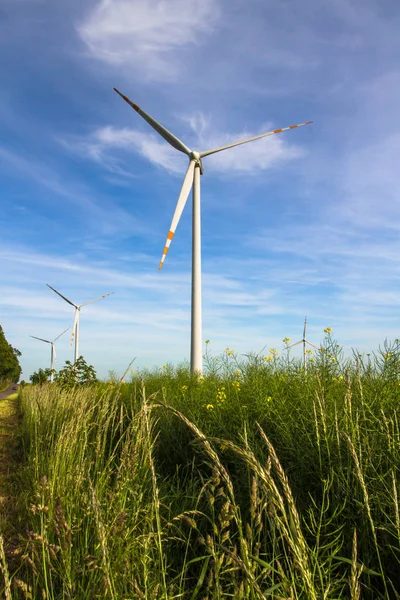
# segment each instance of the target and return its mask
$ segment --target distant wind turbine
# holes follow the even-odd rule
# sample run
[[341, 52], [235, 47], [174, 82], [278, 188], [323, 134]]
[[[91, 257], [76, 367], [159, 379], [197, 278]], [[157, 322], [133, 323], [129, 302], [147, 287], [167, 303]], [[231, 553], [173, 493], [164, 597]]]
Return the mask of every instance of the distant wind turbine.
[[50, 367], [51, 373], [50, 378], [50, 382], [53, 382], [53, 371], [54, 365], [57, 361], [56, 357], [55, 342], [70, 328], [68, 328], [65, 330], [58, 336], [52, 341], [47, 340], [34, 336], [29, 336], [40, 341], [51, 344], [51, 363]]
[[311, 121], [284, 128], [278, 129], [220, 147], [202, 152], [193, 151], [174, 135], [130, 100], [127, 96], [123, 95], [117, 88], [113, 89], [162, 137], [177, 150], [187, 155], [189, 159], [189, 164], [174, 213], [159, 267], [161, 270], [191, 189], [193, 186], [192, 235], [192, 286], [191, 309], [191, 371], [201, 373], [202, 369], [202, 316], [201, 293], [201, 230], [200, 207], [200, 176], [203, 172], [202, 158], [218, 152], [288, 130], [312, 123]]
[[74, 359], [74, 363], [76, 362], [79, 356], [78, 352], [79, 350], [79, 317], [80, 311], [82, 307], [102, 299], [115, 293], [113, 292], [91, 300], [80, 305], [74, 303], [48, 284], [45, 284], [68, 303], [75, 308], [75, 315], [72, 329], [71, 346], [75, 339]]
[[307, 369], [307, 357], [306, 344], [310, 345], [311, 346], [317, 350], [321, 350], [319, 348], [306, 339], [307, 317], [305, 317], [303, 333], [303, 338], [299, 341], [292, 344], [286, 347], [285, 350], [288, 350], [300, 344], [303, 344], [303, 362], [304, 370], [306, 373]]

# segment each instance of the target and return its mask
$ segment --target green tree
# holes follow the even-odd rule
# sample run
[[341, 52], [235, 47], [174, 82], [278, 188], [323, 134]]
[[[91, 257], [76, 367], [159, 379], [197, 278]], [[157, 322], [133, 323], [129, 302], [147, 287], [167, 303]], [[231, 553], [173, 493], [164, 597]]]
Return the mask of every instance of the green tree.
[[0, 382], [18, 382], [22, 370], [18, 360], [22, 353], [7, 342], [5, 335], [1, 326], [0, 327]]
[[35, 385], [42, 385], [48, 382], [53, 371], [53, 374], [55, 371], [48, 368], [44, 369], [39, 368], [39, 370], [38, 371], [33, 373], [30, 377], [30, 381]]
[[65, 366], [55, 375], [55, 381], [64, 387], [69, 388], [79, 385], [95, 383], [98, 381], [96, 371], [92, 365], [88, 365], [81, 355], [74, 364], [67, 360]]

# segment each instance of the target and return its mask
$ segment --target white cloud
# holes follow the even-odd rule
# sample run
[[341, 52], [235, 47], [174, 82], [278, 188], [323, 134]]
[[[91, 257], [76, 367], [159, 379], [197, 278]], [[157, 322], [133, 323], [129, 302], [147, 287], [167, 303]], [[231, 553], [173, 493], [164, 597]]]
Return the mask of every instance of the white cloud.
[[180, 157], [176, 150], [156, 135], [158, 134], [145, 133], [132, 129], [127, 128], [119, 129], [111, 126], [107, 126], [97, 130], [94, 134], [94, 140], [89, 146], [93, 149], [94, 154], [100, 156], [104, 150], [113, 149], [135, 151], [154, 164], [162, 167], [169, 171], [174, 172], [181, 173], [182, 169], [179, 160]]
[[[183, 156], [156, 134], [142, 132], [134, 129], [106, 126], [95, 130], [87, 139], [62, 139], [62, 144], [69, 149], [98, 162], [117, 175], [132, 175], [134, 171], [126, 171], [127, 152], [137, 153], [152, 163], [172, 173], [184, 174], [185, 166], [182, 162]], [[305, 149], [289, 142], [292, 132], [285, 132], [218, 153], [204, 159], [204, 167], [214, 173], [254, 173], [275, 168], [281, 164], [305, 156]], [[257, 135], [257, 132], [242, 131], [238, 133], [226, 133], [218, 131], [200, 112], [190, 117], [183, 117], [193, 131], [190, 135], [190, 145], [193, 149], [202, 150], [214, 148]], [[260, 133], [271, 130], [273, 126], [269, 122], [260, 128]]]
[[78, 27], [78, 32], [94, 57], [114, 65], [127, 65], [131, 69], [141, 70], [149, 76], [159, 79], [168, 79], [175, 76], [179, 68], [179, 55], [175, 51], [182, 51], [182, 47], [200, 42], [204, 36], [212, 31], [219, 14], [218, 0], [203, 0], [199, 3], [192, 0], [101, 0]]
[[[118, 368], [134, 356], [138, 356], [138, 364], [161, 364], [167, 360], [181, 361], [188, 351], [190, 335], [190, 276], [189, 272], [150, 273], [136, 269], [133, 273], [124, 265], [123, 269], [112, 268], [83, 258], [76, 269], [72, 258], [43, 253], [39, 254], [21, 247], [0, 251], [0, 257], [6, 268], [3, 276], [10, 282], [9, 272], [13, 274], [13, 284], [0, 286], [0, 304], [4, 324], [10, 332], [10, 338], [23, 353], [24, 377], [38, 367], [39, 354], [46, 361], [47, 354], [29, 342], [29, 334], [47, 338], [54, 337], [69, 325], [73, 317], [73, 308], [39, 282], [48, 281], [73, 301], [80, 302], [109, 291], [116, 291], [114, 296], [84, 308], [82, 316], [82, 350], [104, 376], [109, 368]], [[214, 352], [218, 352], [227, 345], [240, 344], [244, 351], [264, 346], [262, 335], [256, 325], [245, 316], [250, 305], [254, 315], [275, 315], [281, 312], [273, 290], [265, 289], [262, 282], [249, 290], [239, 273], [236, 277], [211, 274], [206, 264], [203, 283], [204, 301], [204, 335], [215, 340]], [[71, 352], [65, 338], [59, 346], [60, 361]]]
[[[214, 172], [224, 173], [229, 172], [244, 173], [255, 173], [259, 171], [272, 169], [277, 167], [281, 164], [288, 161], [301, 158], [305, 155], [305, 150], [299, 146], [289, 143], [285, 140], [287, 132], [265, 138], [215, 154], [206, 159], [208, 168]], [[207, 136], [207, 141], [206, 148], [213, 148], [221, 146], [259, 134], [253, 132], [243, 131], [241, 133], [229, 134], [216, 134]], [[259, 133], [263, 133], [272, 130], [271, 124], [266, 124], [260, 128]]]

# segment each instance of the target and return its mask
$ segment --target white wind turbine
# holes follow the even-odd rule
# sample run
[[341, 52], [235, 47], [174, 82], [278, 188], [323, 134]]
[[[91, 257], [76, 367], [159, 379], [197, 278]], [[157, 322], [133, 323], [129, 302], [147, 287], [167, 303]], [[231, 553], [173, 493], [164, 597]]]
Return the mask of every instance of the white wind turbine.
[[45, 339], [34, 336], [29, 336], [40, 341], [51, 344], [51, 361], [50, 370], [51, 368], [50, 382], [53, 382], [53, 371], [54, 363], [56, 363], [57, 362], [55, 346], [55, 342], [70, 328], [68, 328], [65, 330], [52, 341], [46, 340]]
[[307, 122], [280, 129], [278, 129], [220, 147], [202, 152], [192, 151], [180, 140], [118, 90], [114, 88], [117, 93], [173, 147], [187, 155], [189, 159], [189, 164], [174, 213], [159, 267], [161, 269], [190, 192], [193, 186], [192, 233], [192, 286], [191, 309], [191, 371], [201, 373], [202, 369], [202, 325], [201, 302], [201, 231], [200, 208], [200, 176], [203, 172], [202, 158], [233, 147], [305, 125], [313, 122]]
[[74, 364], [80, 355], [78, 353], [79, 349], [79, 317], [80, 311], [82, 307], [104, 298], [113, 294], [113, 292], [91, 300], [82, 304], [78, 305], [74, 303], [48, 284], [45, 284], [67, 302], [75, 308], [75, 315], [72, 329], [71, 346], [75, 339], [74, 358]]
[[319, 348], [306, 339], [307, 317], [305, 317], [303, 333], [303, 338], [297, 342], [294, 343], [286, 347], [285, 350], [288, 350], [300, 344], [303, 344], [303, 362], [304, 370], [306, 373], [307, 369], [307, 353], [306, 344], [307, 344], [317, 350], [321, 350]]

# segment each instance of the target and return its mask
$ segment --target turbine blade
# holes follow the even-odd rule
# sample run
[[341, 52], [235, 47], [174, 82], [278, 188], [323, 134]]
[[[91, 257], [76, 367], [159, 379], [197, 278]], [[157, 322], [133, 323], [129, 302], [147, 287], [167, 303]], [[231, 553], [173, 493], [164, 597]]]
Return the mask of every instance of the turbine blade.
[[317, 350], [318, 350], [319, 352], [320, 348], [316, 346], [312, 343], [307, 340], [305, 340], [305, 343], [309, 344], [311, 346]]
[[302, 340], [301, 340], [297, 342], [292, 344], [291, 345], [286, 347], [285, 350], [287, 350], [296, 346], [302, 343], [304, 341]]
[[102, 299], [109, 296], [114, 294], [114, 292], [113, 292], [101, 296], [86, 302], [80, 305], [79, 304], [79, 308], [83, 307], [84, 306], [94, 302]]
[[58, 336], [53, 340], [53, 343], [59, 339], [64, 333], [69, 330], [69, 327], [65, 330]]
[[307, 317], [305, 317], [304, 325], [303, 334], [303, 339], [306, 339], [306, 333], [307, 321]]
[[59, 292], [51, 286], [49, 284], [45, 284], [68, 303], [76, 308], [78, 308], [77, 307], [74, 303], [64, 296]]
[[52, 342], [47, 340], [34, 336], [29, 336], [31, 337], [38, 340], [48, 343], [50, 343]]
[[165, 259], [171, 242], [185, 206], [188, 197], [193, 184], [194, 169], [196, 164], [194, 160], [191, 160], [184, 178], [180, 194], [177, 203], [168, 234], [159, 266], [159, 271], [162, 267]]
[[117, 88], [113, 88], [143, 119], [147, 121], [150, 126], [160, 135], [172, 146], [176, 149], [190, 156], [191, 151], [183, 142], [164, 127], [130, 100], [129, 98], [120, 92]]
[[203, 152], [200, 153], [200, 158], [202, 158], [221, 151], [231, 148], [253, 141], [269, 136], [306, 125], [313, 123], [311, 120], [310, 122], [306, 122], [279, 129], [274, 130], [269, 132], [257, 135], [247, 139], [236, 142], [214, 149]]
[[75, 334], [76, 326], [79, 316], [79, 310], [77, 307], [76, 309], [73, 323], [72, 332], [70, 346], [72, 346], [75, 340]]
[[[56, 351], [54, 342], [52, 343], [53, 359], [55, 364], [57, 364], [57, 362]], [[58, 339], [57, 337], [56, 339]]]

